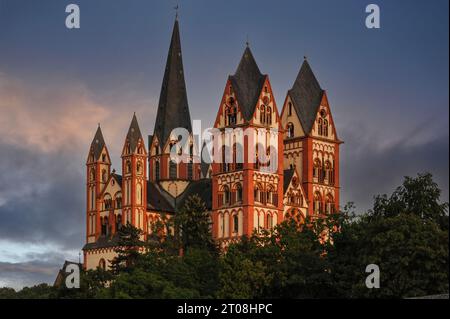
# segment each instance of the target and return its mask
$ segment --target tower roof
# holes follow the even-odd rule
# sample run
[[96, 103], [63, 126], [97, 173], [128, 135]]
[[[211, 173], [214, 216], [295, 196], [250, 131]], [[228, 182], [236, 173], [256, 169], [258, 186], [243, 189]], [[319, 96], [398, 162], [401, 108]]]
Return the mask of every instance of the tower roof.
[[248, 45], [245, 50], [235, 74], [229, 77], [236, 95], [239, 105], [244, 117], [248, 121], [253, 116], [257, 101], [266, 77], [266, 75], [262, 75]]
[[185, 83], [183, 66], [180, 39], [179, 24], [176, 18], [174, 26], [162, 85], [154, 131], [154, 136], [156, 135], [161, 143], [165, 143], [169, 137], [172, 130], [179, 127], [185, 128], [192, 133], [191, 121], [188, 104], [186, 87]]
[[139, 139], [143, 139], [141, 133], [136, 116], [134, 113], [127, 135], [127, 139], [130, 144], [130, 147], [133, 152], [136, 149]]
[[319, 106], [324, 92], [320, 86], [307, 60], [305, 59], [301, 67], [293, 86], [288, 92], [289, 96], [290, 96], [303, 128], [306, 134], [309, 134], [313, 126]]
[[93, 151], [95, 160], [99, 159], [102, 151], [105, 145], [105, 143], [100, 125], [99, 125], [97, 129], [96, 133], [93, 140], [91, 144], [91, 148]]

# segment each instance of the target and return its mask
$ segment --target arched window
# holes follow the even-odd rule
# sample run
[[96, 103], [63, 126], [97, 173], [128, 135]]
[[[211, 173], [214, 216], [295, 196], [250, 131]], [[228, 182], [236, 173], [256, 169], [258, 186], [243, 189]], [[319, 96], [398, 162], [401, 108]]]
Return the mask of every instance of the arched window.
[[293, 123], [288, 123], [287, 128], [288, 139], [289, 138], [295, 137], [294, 136], [294, 127]]
[[159, 149], [158, 145], [155, 145], [154, 147], [154, 151], [155, 155], [159, 155]]
[[259, 184], [255, 185], [254, 192], [254, 201], [261, 202], [261, 190], [259, 185], [257, 185]]
[[335, 208], [333, 196], [330, 194], [327, 195], [326, 203], [326, 207], [325, 207], [327, 215], [328, 214], [333, 214], [334, 212], [334, 208]]
[[171, 160], [169, 160], [169, 175], [170, 179], [177, 179], [177, 163]]
[[116, 218], [116, 229], [117, 231], [121, 229], [120, 228], [122, 227], [122, 214], [118, 214]]
[[330, 184], [331, 184], [331, 180], [332, 170], [331, 163], [328, 161], [325, 162], [324, 173], [324, 182]]
[[233, 215], [233, 231], [234, 233], [238, 233], [239, 229], [239, 218], [237, 214]]
[[136, 201], [138, 205], [142, 204], [143, 195], [142, 188], [141, 184], [139, 182], [136, 186]]
[[313, 172], [313, 178], [315, 178], [319, 179], [319, 178], [321, 171], [321, 163], [319, 159], [315, 159], [314, 161]]
[[288, 116], [291, 116], [292, 114], [292, 104], [290, 101], [288, 104]]
[[322, 118], [319, 118], [318, 121], [318, 133], [319, 135], [323, 135], [323, 122]]
[[323, 134], [324, 136], [328, 136], [328, 121], [325, 119], [323, 123]]
[[271, 214], [269, 213], [268, 213], [266, 218], [267, 220], [266, 224], [268, 229], [272, 228], [273, 226], [273, 219]]
[[138, 160], [136, 168], [137, 174], [142, 174], [142, 163], [139, 161]]
[[237, 184], [236, 187], [236, 201], [238, 202], [242, 201], [242, 194], [243, 196], [242, 188], [240, 184]]
[[92, 168], [90, 171], [90, 181], [95, 181], [95, 169]]
[[131, 163], [132, 162], [128, 161], [126, 163], [126, 173], [131, 173]]
[[225, 185], [223, 188], [223, 203], [224, 205], [228, 205], [230, 202], [230, 191], [229, 187]]
[[265, 123], [266, 116], [265, 116], [266, 114], [265, 105], [261, 105], [260, 108], [260, 123]]
[[109, 210], [113, 208], [111, 195], [107, 194], [106, 194], [104, 198], [104, 208], [105, 210]]
[[157, 159], [157, 161], [155, 161], [155, 180], [159, 180], [160, 178], [160, 163]]
[[319, 192], [317, 192], [314, 194], [313, 209], [314, 213], [316, 214], [320, 214], [322, 211], [322, 201], [321, 196]]
[[267, 117], [266, 119], [268, 124], [272, 124], [272, 111], [271, 107], [268, 106], [267, 109]]
[[122, 206], [122, 196], [120, 195], [121, 196], [117, 196], [115, 200], [115, 203], [116, 209], [120, 209]]
[[106, 270], [106, 263], [105, 259], [101, 258], [103, 259], [100, 259], [98, 266], [98, 268], [102, 270]]
[[106, 183], [107, 179], [107, 174], [106, 170], [102, 170], [102, 182]]

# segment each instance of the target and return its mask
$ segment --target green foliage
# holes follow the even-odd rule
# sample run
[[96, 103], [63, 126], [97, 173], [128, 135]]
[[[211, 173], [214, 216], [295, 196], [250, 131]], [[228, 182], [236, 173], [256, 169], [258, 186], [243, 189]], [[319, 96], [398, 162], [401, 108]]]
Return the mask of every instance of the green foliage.
[[119, 238], [118, 243], [117, 242], [118, 248], [114, 251], [118, 254], [111, 262], [111, 268], [113, 273], [117, 274], [124, 271], [130, 271], [134, 266], [140, 256], [140, 253], [144, 244], [141, 240], [142, 231], [130, 224], [121, 227], [117, 234]]
[[[19, 292], [6, 288], [0, 288], [0, 298], [252, 298], [400, 298], [443, 293], [448, 293], [449, 258], [448, 253], [448, 205], [439, 201], [440, 191], [429, 174], [422, 174], [415, 178], [406, 177], [403, 185], [397, 188], [391, 196], [376, 196], [373, 209], [366, 213], [356, 215], [352, 204], [346, 205], [341, 213], [331, 215], [324, 219], [309, 219], [301, 226], [292, 221], [285, 221], [269, 231], [263, 230], [228, 246], [226, 251], [219, 253], [211, 237], [209, 216], [204, 205], [197, 196], [189, 198], [184, 208], [169, 222], [165, 219], [146, 244], [140, 241], [140, 231], [132, 226], [123, 227], [119, 233], [119, 240], [123, 248], [117, 251], [119, 256], [113, 260], [113, 271], [94, 270], [81, 273], [81, 289], [53, 288], [45, 284], [23, 289]], [[381, 288], [369, 289], [365, 286], [366, 268], [368, 264], [377, 264], [380, 268]], [[176, 227], [174, 235], [161, 236], [163, 228]]]
[[198, 195], [191, 195], [186, 201], [182, 209], [174, 216], [173, 221], [180, 243], [180, 247], [184, 250], [194, 247], [195, 248], [205, 248], [215, 252], [216, 249], [215, 244], [210, 231], [211, 223], [208, 212], [205, 205]]

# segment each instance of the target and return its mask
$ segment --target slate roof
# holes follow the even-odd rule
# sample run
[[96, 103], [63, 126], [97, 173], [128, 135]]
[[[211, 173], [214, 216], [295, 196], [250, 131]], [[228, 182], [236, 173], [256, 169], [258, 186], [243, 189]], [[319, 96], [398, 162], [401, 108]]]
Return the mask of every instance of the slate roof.
[[86, 250], [102, 248], [106, 248], [113, 247], [117, 246], [120, 238], [118, 233], [116, 233], [112, 236], [108, 236], [102, 235], [98, 238], [96, 242], [92, 243], [86, 243], [82, 249], [82, 250]]
[[137, 119], [135, 114], [134, 113], [127, 135], [127, 139], [130, 143], [131, 151], [134, 152], [137, 146], [139, 138], [143, 140], [141, 132], [138, 123]]
[[158, 137], [160, 143], [165, 144], [170, 135], [171, 131], [175, 128], [181, 127], [185, 128], [192, 133], [191, 120], [189, 110], [184, 74], [181, 49], [179, 28], [178, 19], [175, 22], [169, 50], [166, 65], [160, 96], [154, 132], [153, 135]]
[[288, 92], [289, 95], [294, 105], [294, 107], [300, 119], [301, 124], [306, 134], [310, 133], [314, 123], [322, 97], [324, 92], [320, 86], [307, 60], [305, 59], [301, 67], [293, 86]]
[[116, 179], [117, 183], [121, 186], [122, 186], [122, 175], [120, 175], [116, 173], [112, 173], [112, 175], [111, 173], [112, 177]]
[[[207, 148], [206, 142], [203, 143], [201, 154], [201, 161], [200, 165], [202, 174], [202, 176], [207, 176], [209, 168], [210, 168], [212, 160]], [[205, 159], [204, 157], [205, 155]], [[206, 162], [205, 160], [206, 158]]]
[[207, 210], [212, 210], [212, 183], [211, 179], [202, 179], [195, 181], [191, 182], [186, 189], [177, 200], [177, 208], [178, 210], [182, 208], [189, 197], [196, 194], [202, 199], [206, 206]]
[[212, 183], [210, 179], [202, 179], [200, 180], [190, 182], [182, 194], [175, 199], [174, 197], [167, 192], [157, 183], [148, 181], [147, 186], [147, 194], [148, 208], [159, 211], [175, 213], [183, 207], [187, 199], [192, 195], [197, 194], [203, 201], [205, 203], [208, 210], [212, 210]]
[[245, 120], [249, 121], [252, 117], [254, 113], [257, 101], [261, 92], [266, 76], [261, 73], [249, 47], [247, 46], [242, 57], [236, 72], [234, 75], [229, 76], [229, 80], [231, 81], [241, 111]]
[[94, 159], [97, 160], [99, 159], [104, 146], [105, 146], [105, 143], [101, 129], [99, 125], [93, 140], [91, 144], [91, 148], [93, 149], [94, 153]]
[[173, 200], [172, 196], [163, 189], [155, 182], [147, 181], [147, 205], [150, 209], [159, 211], [168, 212], [175, 212], [174, 207]]
[[283, 193], [284, 194], [285, 194], [288, 188], [292, 178], [294, 175], [295, 170], [296, 169], [292, 168], [283, 171], [284, 175]]

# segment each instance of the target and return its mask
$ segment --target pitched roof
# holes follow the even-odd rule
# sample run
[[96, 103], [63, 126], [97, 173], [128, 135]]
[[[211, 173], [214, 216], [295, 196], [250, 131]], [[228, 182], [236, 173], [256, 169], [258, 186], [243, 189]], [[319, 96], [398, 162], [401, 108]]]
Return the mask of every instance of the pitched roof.
[[324, 92], [320, 86], [306, 58], [302, 65], [292, 88], [288, 91], [288, 95], [290, 96], [300, 120], [302, 126], [306, 134], [309, 134], [313, 126], [320, 103]]
[[174, 27], [165, 70], [160, 96], [155, 126], [154, 133], [158, 138], [161, 143], [165, 143], [169, 137], [171, 132], [174, 128], [183, 127], [192, 133], [191, 121], [188, 104], [182, 59], [178, 20], [176, 20]]
[[148, 208], [159, 211], [168, 212], [174, 212], [175, 210], [174, 208], [173, 197], [171, 197], [169, 193], [165, 192], [156, 182], [147, 181], [147, 204]]
[[201, 151], [202, 149], [200, 156], [201, 154], [201, 162], [200, 164], [202, 176], [207, 176], [208, 172], [212, 162], [210, 155], [209, 151], [208, 153], [208, 148], [206, 144], [206, 142], [204, 142]]
[[283, 195], [287, 191], [290, 184], [293, 176], [294, 176], [295, 169], [293, 168], [282, 171], [284, 174], [283, 192]]
[[211, 179], [202, 179], [195, 181], [191, 182], [186, 189], [177, 200], [177, 210], [181, 209], [185, 204], [186, 200], [193, 195], [198, 195], [205, 204], [208, 211], [212, 209], [212, 183]]
[[230, 76], [229, 77], [236, 95], [237, 100], [240, 108], [245, 120], [249, 121], [254, 113], [255, 107], [263, 86], [266, 76], [261, 73], [249, 47], [247, 46], [245, 50], [235, 74]]
[[136, 115], [134, 113], [127, 135], [127, 139], [130, 144], [131, 149], [133, 152], [136, 148], [138, 143], [139, 138], [143, 140], [142, 136], [137, 120]]
[[190, 182], [182, 194], [176, 198], [163, 189], [158, 183], [149, 181], [147, 183], [147, 196], [148, 208], [159, 211], [175, 213], [175, 212], [183, 207], [187, 199], [192, 195], [196, 194], [203, 200], [208, 210], [212, 210], [212, 183], [210, 179], [203, 179]]
[[99, 124], [96, 133], [93, 140], [91, 144], [91, 149], [93, 149], [94, 154], [94, 158], [95, 160], [99, 159], [104, 146], [105, 146], [105, 143], [101, 129]]
[[116, 179], [117, 183], [121, 186], [122, 186], [122, 175], [120, 175], [116, 173], [112, 173], [112, 175], [111, 173], [112, 177]]

